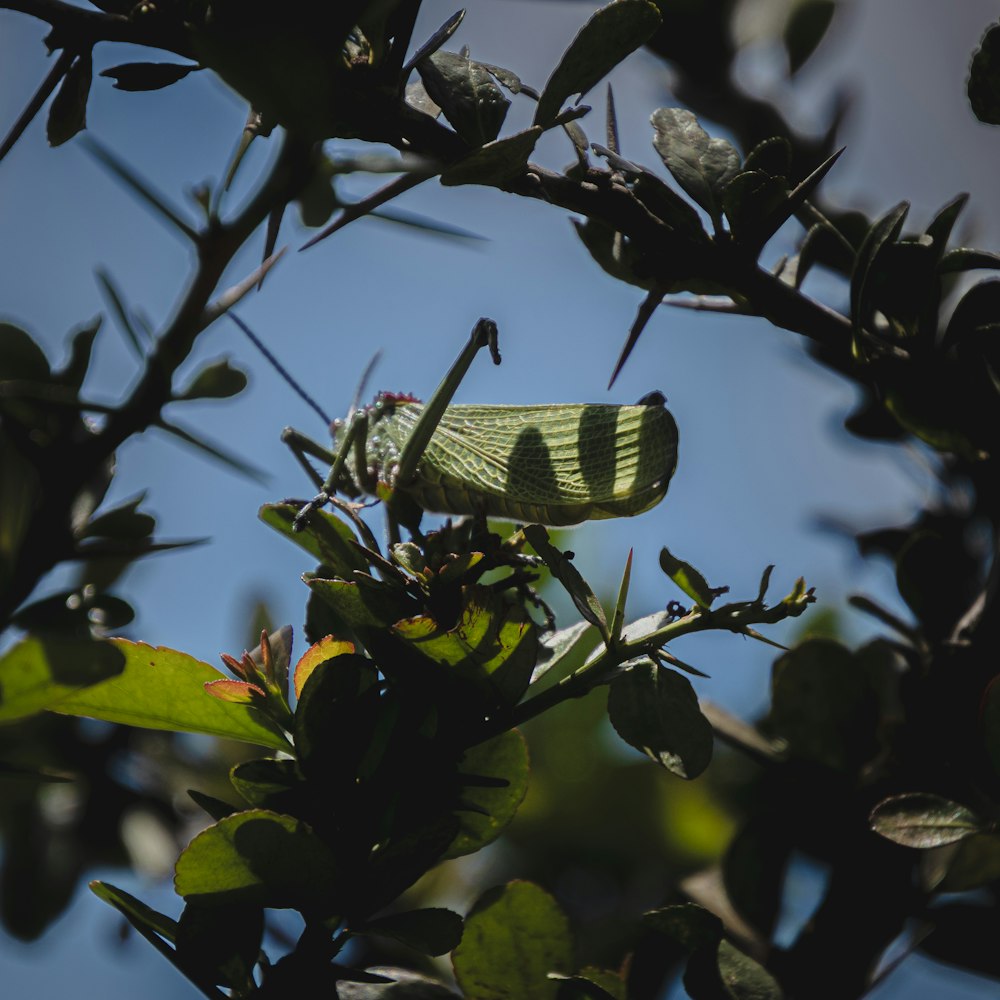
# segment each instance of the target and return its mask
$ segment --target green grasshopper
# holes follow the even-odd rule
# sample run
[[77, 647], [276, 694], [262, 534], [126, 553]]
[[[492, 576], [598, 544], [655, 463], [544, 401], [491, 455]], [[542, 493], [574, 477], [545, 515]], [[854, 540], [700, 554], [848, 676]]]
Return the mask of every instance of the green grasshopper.
[[[486, 345], [499, 365], [496, 323], [483, 318], [476, 323], [468, 342], [426, 405], [408, 395], [382, 392], [371, 405], [354, 410], [346, 420], [332, 423], [333, 450], [327, 450], [290, 428], [282, 436], [319, 488], [319, 493], [301, 507], [293, 526], [299, 531], [312, 511], [326, 505], [337, 492], [354, 499], [366, 495], [387, 499], [391, 512], [405, 524], [413, 523], [404, 513], [407, 502], [421, 511], [500, 518], [558, 526], [577, 524], [585, 520], [638, 515], [662, 500], [677, 464], [678, 430], [660, 392], [649, 393], [634, 405], [591, 404], [511, 405], [449, 405], [477, 353]], [[306, 455], [331, 463], [328, 476], [321, 482]]]

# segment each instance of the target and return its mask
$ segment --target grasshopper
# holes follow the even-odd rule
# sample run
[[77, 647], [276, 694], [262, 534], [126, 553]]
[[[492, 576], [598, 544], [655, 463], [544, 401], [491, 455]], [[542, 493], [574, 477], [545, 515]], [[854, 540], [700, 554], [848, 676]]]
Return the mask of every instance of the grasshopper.
[[[391, 512], [405, 524], [412, 522], [412, 510], [450, 514], [500, 518], [558, 526], [577, 524], [585, 520], [638, 515], [663, 499], [677, 463], [678, 430], [660, 392], [647, 393], [637, 404], [449, 405], [478, 351], [488, 346], [496, 364], [500, 363], [495, 322], [480, 318], [462, 351], [426, 405], [410, 395], [381, 392], [371, 405], [353, 410], [346, 420], [332, 423], [333, 450], [324, 449], [289, 427], [282, 436], [317, 485], [320, 492], [300, 509], [293, 526], [300, 531], [311, 511], [326, 505], [337, 492], [354, 499], [366, 495], [387, 498]], [[331, 463], [328, 476], [321, 482], [306, 455]], [[403, 512], [410, 505], [409, 521]]]

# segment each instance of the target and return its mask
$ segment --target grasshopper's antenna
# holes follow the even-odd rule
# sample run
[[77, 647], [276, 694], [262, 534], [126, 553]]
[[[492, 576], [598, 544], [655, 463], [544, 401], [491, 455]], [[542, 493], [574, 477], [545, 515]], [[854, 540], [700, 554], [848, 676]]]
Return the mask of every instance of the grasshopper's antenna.
[[382, 350], [377, 350], [368, 363], [360, 379], [350, 406], [348, 414], [348, 421], [358, 408], [363, 394], [372, 375], [382, 356]]
[[327, 427], [332, 425], [331, 419], [317, 402], [309, 395], [280, 362], [263, 342], [234, 312], [230, 311], [229, 316], [298, 396], [319, 415]]

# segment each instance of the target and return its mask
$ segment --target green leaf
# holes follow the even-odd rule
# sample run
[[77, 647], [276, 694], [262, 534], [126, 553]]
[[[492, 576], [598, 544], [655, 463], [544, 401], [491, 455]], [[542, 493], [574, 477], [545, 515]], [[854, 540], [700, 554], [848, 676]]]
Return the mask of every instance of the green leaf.
[[44, 637], [36, 635], [23, 639], [0, 656], [0, 723], [7, 723], [56, 706], [81, 690], [120, 674], [125, 668], [125, 658], [114, 643], [59, 636]]
[[47, 136], [50, 146], [56, 147], [66, 142], [86, 127], [86, 110], [92, 79], [92, 53], [90, 49], [78, 55], [68, 70], [50, 107], [47, 123]]
[[681, 187], [696, 202], [709, 213], [717, 230], [721, 225], [722, 207], [721, 200], [725, 188], [739, 170], [740, 158], [734, 147], [726, 140], [709, 137], [692, 112], [679, 108], [660, 108], [650, 117], [655, 131], [654, 146], [667, 168]]
[[500, 594], [484, 587], [467, 587], [459, 620], [453, 628], [445, 630], [430, 616], [422, 615], [397, 621], [393, 627], [393, 633], [428, 658], [453, 672], [493, 691], [503, 705], [515, 705], [528, 686], [537, 657], [537, 629], [523, 605], [506, 603]]
[[603, 607], [589, 586], [567, 556], [550, 543], [547, 530], [542, 525], [527, 525], [524, 529], [525, 537], [539, 556], [543, 559], [553, 575], [566, 589], [583, 618], [598, 628], [607, 643], [610, 635]]
[[457, 913], [445, 908], [424, 908], [385, 916], [366, 922], [362, 928], [354, 932], [388, 937], [428, 955], [437, 956], [446, 954], [454, 949], [462, 938], [463, 920]]
[[192, 72], [202, 68], [197, 64], [153, 63], [140, 63], [123, 64], [103, 70], [99, 75], [113, 80], [115, 89], [126, 91], [150, 91], [165, 88], [182, 79]]
[[141, 935], [150, 941], [153, 936], [171, 943], [175, 942], [177, 931], [177, 921], [151, 908], [125, 891], [105, 882], [95, 880], [89, 883], [90, 890], [100, 899], [117, 909]]
[[228, 359], [223, 359], [207, 365], [195, 376], [186, 388], [172, 398], [176, 401], [209, 398], [221, 399], [233, 397], [243, 391], [248, 381], [245, 372], [230, 365]]
[[706, 609], [710, 608], [717, 595], [704, 578], [693, 566], [673, 556], [666, 547], [662, 547], [659, 559], [661, 568], [668, 577], [686, 594], [694, 600], [699, 607]]
[[641, 661], [621, 674], [611, 682], [608, 700], [608, 713], [613, 726], [623, 740], [678, 776], [688, 779], [694, 778], [706, 768], [711, 759], [713, 746], [713, 728], [700, 710], [697, 697], [689, 681], [674, 671], [658, 667], [649, 661]]
[[383, 630], [403, 618], [413, 613], [415, 602], [399, 596], [398, 592], [386, 586], [368, 586], [360, 583], [341, 580], [329, 580], [312, 578], [307, 581], [310, 589], [325, 601], [352, 632], [360, 634], [358, 630]]
[[462, 789], [462, 800], [469, 808], [459, 813], [459, 832], [444, 854], [444, 860], [474, 853], [495, 840], [512, 820], [527, 792], [529, 776], [529, 764], [526, 742], [517, 730], [508, 730], [500, 735], [467, 750], [460, 765], [460, 774], [473, 779], [486, 778], [503, 780], [505, 785], [469, 784]]
[[109, 643], [124, 657], [124, 670], [115, 677], [72, 694], [52, 706], [60, 714], [89, 717], [149, 729], [202, 733], [283, 750], [289, 750], [289, 742], [278, 726], [257, 709], [250, 706], [221, 701], [210, 696], [204, 689], [205, 683], [226, 678], [221, 672], [189, 655], [163, 647], [156, 647], [116, 638]]
[[547, 977], [550, 972], [568, 972], [572, 966], [573, 948], [567, 919], [551, 896], [534, 884], [526, 882], [511, 882], [482, 895], [467, 917], [462, 941], [453, 953], [453, 968], [466, 1000], [555, 1000], [559, 989], [558, 982]]
[[465, 184], [477, 184], [491, 186], [499, 186], [522, 171], [543, 131], [540, 126], [533, 126], [525, 130], [481, 146], [469, 155], [444, 171], [440, 179], [443, 186], [455, 186]]
[[336, 912], [337, 907], [334, 895], [338, 874], [333, 855], [307, 825], [292, 816], [257, 809], [233, 814], [212, 825], [194, 838], [178, 859], [174, 883], [176, 892], [186, 899], [207, 906], [235, 904], [281, 908], [307, 909], [324, 915]]
[[978, 833], [990, 832], [990, 825], [970, 809], [937, 795], [926, 793], [910, 793], [890, 797], [879, 803], [870, 814], [870, 825], [875, 832], [900, 845], [923, 849], [954, 843]]
[[540, 638], [537, 664], [532, 674], [531, 683], [535, 684], [550, 671], [561, 666], [573, 657], [582, 639], [592, 627], [589, 622], [581, 621], [554, 633], [546, 633]]
[[794, 75], [810, 57], [825, 35], [833, 17], [837, 5], [835, 0], [798, 0], [791, 12], [784, 29], [783, 40], [788, 55], [790, 75]]
[[735, 909], [764, 940], [771, 940], [783, 894], [785, 870], [792, 846], [791, 838], [786, 834], [784, 822], [766, 809], [753, 813], [729, 844], [723, 862], [722, 872], [726, 894]]
[[995, 125], [1000, 123], [1000, 25], [994, 24], [988, 28], [972, 58], [967, 86], [968, 97], [974, 114], [982, 122]]
[[419, 62], [417, 68], [428, 95], [441, 109], [448, 121], [463, 140], [472, 147], [479, 147], [496, 139], [511, 104], [494, 81], [488, 69], [464, 55], [445, 51], [437, 51]]
[[574, 94], [584, 95], [630, 54], [646, 42], [659, 27], [661, 19], [657, 6], [644, 0], [617, 0], [599, 9], [581, 29], [550, 76], [541, 94], [534, 119], [534, 124], [547, 125], [555, 117], [568, 97]]
[[257, 514], [260, 520], [294, 542], [332, 570], [334, 575], [347, 579], [351, 578], [354, 570], [369, 572], [369, 564], [357, 547], [355, 534], [350, 527], [339, 518], [325, 511], [313, 511], [308, 521], [299, 532], [292, 529], [298, 509], [295, 505], [282, 503], [263, 505]]

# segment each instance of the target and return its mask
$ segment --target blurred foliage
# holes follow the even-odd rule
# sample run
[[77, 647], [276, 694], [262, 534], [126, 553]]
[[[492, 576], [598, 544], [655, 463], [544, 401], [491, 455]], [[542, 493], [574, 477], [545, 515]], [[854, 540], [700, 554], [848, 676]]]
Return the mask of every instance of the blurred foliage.
[[[654, 998], [679, 973], [691, 997], [860, 997], [877, 984], [884, 957], [917, 951], [986, 976], [1000, 975], [989, 935], [998, 927], [1000, 780], [1000, 570], [997, 563], [998, 280], [970, 276], [1000, 268], [1000, 254], [950, 244], [965, 195], [913, 227], [904, 201], [877, 220], [825, 207], [821, 192], [846, 102], [834, 99], [821, 137], [800, 136], [774, 107], [739, 88], [733, 71], [742, 46], [736, 2], [617, 0], [593, 13], [540, 86], [451, 46], [462, 12], [414, 47], [418, 0], [362, 0], [292, 9], [267, 2], [21, 3], [5, 5], [49, 22], [53, 65], [0, 146], [1, 160], [45, 104], [50, 144], [82, 140], [96, 43], [145, 45], [180, 61], [123, 63], [101, 73], [122, 90], [143, 91], [181, 84], [191, 72], [214, 73], [247, 100], [248, 112], [230, 181], [249, 143], [275, 135], [280, 153], [238, 213], [222, 213], [226, 190], [203, 191], [192, 223], [93, 138], [86, 148], [197, 249], [191, 279], [161, 329], [151, 332], [107, 274], [98, 277], [138, 364], [130, 392], [111, 406], [88, 401], [85, 386], [99, 320], [73, 332], [66, 362], [55, 368], [26, 330], [0, 326], [0, 615], [12, 638], [0, 656], [1, 914], [10, 933], [36, 938], [64, 908], [82, 875], [100, 863], [162, 872], [173, 864], [184, 911], [176, 921], [107, 882], [91, 888], [208, 996], [285, 996], [317, 989], [343, 997], [571, 997]], [[625, 622], [631, 556], [616, 596], [603, 602], [541, 525], [496, 536], [466, 521], [425, 534], [397, 491], [389, 505], [412, 532], [383, 551], [349, 505], [334, 499], [335, 514], [272, 504], [260, 516], [317, 559], [304, 631], [310, 646], [293, 664], [291, 629], [273, 629], [257, 608], [254, 651], [224, 659], [232, 677], [179, 652], [118, 639], [134, 612], [117, 590], [135, 560], [187, 542], [157, 541], [143, 497], [105, 508], [117, 448], [154, 426], [248, 474], [246, 463], [163, 416], [167, 404], [238, 394], [246, 379], [223, 358], [179, 386], [175, 376], [202, 331], [264, 280], [288, 205], [323, 239], [369, 213], [461, 238], [470, 233], [394, 212], [394, 197], [435, 176], [446, 186], [481, 184], [567, 209], [596, 264], [644, 293], [611, 380], [661, 305], [759, 316], [804, 336], [810, 353], [861, 390], [847, 429], [863, 439], [917, 443], [930, 456], [942, 489], [913, 522], [856, 535], [860, 552], [893, 560], [906, 622], [859, 594], [851, 602], [883, 624], [887, 634], [855, 651], [838, 642], [832, 610], [774, 660], [770, 709], [755, 725], [696, 698], [673, 645], [689, 633], [716, 629], [770, 642], [758, 629], [801, 614], [815, 598], [800, 579], [784, 599], [768, 605], [769, 568], [756, 594], [725, 603], [694, 566], [663, 549], [659, 564], [677, 589], [660, 614]], [[678, 105], [652, 111], [653, 167], [624, 156], [609, 90], [601, 141], [590, 141], [587, 96], [620, 61], [645, 44], [673, 67]], [[793, 81], [838, 13], [831, 0], [788, 2], [772, 39]], [[972, 58], [968, 100], [981, 121], [997, 122], [997, 26], [990, 27]], [[263, 267], [226, 291], [216, 287], [236, 252], [264, 226]], [[546, 629], [538, 580], [565, 588], [581, 619], [553, 633]], [[795, 872], [825, 872], [818, 907], [789, 927]], [[574, 162], [558, 173], [529, 160], [540, 135], [563, 131]], [[395, 175], [360, 203], [341, 201], [337, 180], [354, 170]], [[802, 285], [820, 267], [842, 285], [833, 305], [809, 297]], [[298, 909], [305, 925], [297, 940], [280, 939], [271, 909]], [[48, 574], [65, 563], [77, 568], [71, 587], [33, 600]], [[513, 100], [534, 102], [531, 126], [504, 131]], [[764, 260], [779, 230], [797, 240], [791, 259]], [[374, 144], [346, 158], [323, 147], [337, 137]], [[463, 920], [441, 898], [479, 897]], [[214, 737], [195, 751], [178, 731]], [[430, 959], [451, 953], [452, 981]]]

